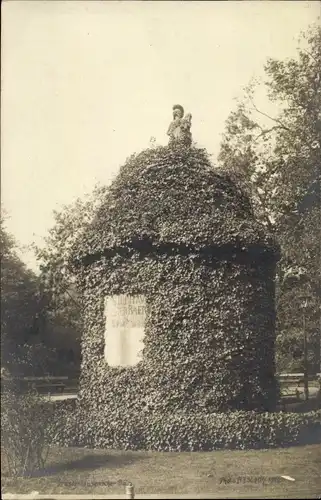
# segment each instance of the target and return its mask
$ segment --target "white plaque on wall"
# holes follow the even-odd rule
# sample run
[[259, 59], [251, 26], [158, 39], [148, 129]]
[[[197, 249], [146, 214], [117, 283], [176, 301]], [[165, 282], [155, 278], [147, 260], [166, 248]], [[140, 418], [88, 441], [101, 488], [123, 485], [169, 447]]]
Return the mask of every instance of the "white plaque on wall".
[[138, 295], [132, 296], [126, 295], [115, 295], [111, 296], [107, 296], [105, 300], [105, 315], [106, 319], [105, 328], [105, 359], [109, 366], [118, 367], [135, 366], [141, 359], [141, 352], [144, 346], [143, 342], [144, 332], [146, 302], [144, 295]]

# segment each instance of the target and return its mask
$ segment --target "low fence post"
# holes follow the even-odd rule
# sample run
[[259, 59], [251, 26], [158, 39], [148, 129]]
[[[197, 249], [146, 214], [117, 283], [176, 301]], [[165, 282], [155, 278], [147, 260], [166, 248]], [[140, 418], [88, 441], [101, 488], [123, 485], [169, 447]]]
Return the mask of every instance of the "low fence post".
[[126, 499], [134, 499], [135, 497], [134, 490], [134, 486], [131, 484], [127, 485], [126, 486]]

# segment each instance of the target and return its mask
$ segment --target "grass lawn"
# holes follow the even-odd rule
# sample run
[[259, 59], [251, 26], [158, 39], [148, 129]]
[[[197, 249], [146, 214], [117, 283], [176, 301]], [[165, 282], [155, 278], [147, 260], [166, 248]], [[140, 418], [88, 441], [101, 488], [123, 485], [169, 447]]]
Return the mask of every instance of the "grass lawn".
[[[137, 496], [141, 494], [212, 494], [219, 498], [234, 498], [238, 497], [251, 498], [277, 497], [282, 498], [321, 498], [321, 447], [316, 445], [283, 449], [252, 451], [226, 451], [182, 453], [138, 452], [128, 452], [74, 448], [59, 448], [53, 449], [49, 458], [47, 468], [35, 477], [22, 479], [12, 479], [5, 476], [5, 463], [2, 469], [2, 493], [28, 493], [34, 490], [44, 494], [58, 493], [103, 494], [124, 494], [125, 486], [128, 482], [132, 482]], [[296, 480], [291, 482], [280, 477], [282, 475], [290, 476]]]

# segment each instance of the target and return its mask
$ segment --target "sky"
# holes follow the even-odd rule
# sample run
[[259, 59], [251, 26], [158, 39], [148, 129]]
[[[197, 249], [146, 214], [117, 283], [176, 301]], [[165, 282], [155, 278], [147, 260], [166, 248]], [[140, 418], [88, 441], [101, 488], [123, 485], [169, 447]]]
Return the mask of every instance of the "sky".
[[[295, 56], [298, 35], [320, 16], [320, 3], [316, 1], [229, 1], [225, 2], [179, 1], [48, 1], [8, 0], [2, 2], [1, 77], [1, 202], [9, 216], [6, 226], [22, 246], [21, 256], [28, 266], [36, 270], [37, 265], [32, 251], [25, 248], [33, 242], [41, 245], [53, 221], [53, 211], [91, 191], [97, 182], [108, 185], [129, 155], [147, 147], [152, 135], [158, 144], [167, 144], [166, 131], [171, 120], [173, 104], [182, 104], [187, 112], [192, 112], [192, 137], [216, 158], [225, 121], [236, 105], [235, 99], [242, 96], [242, 89], [254, 77], [262, 77], [264, 64], [268, 57], [283, 59]], [[256, 104], [266, 111], [270, 106], [263, 92]]]

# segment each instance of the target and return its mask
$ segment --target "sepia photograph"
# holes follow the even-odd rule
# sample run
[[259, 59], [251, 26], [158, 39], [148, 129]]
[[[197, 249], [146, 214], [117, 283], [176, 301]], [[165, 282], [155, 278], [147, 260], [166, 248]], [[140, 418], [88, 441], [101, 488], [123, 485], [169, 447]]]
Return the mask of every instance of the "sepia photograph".
[[269, 0], [190, 1], [185, 0], [4, 0], [1, 5], [1, 496], [5, 500], [210, 499], [321, 499], [321, 1]]

